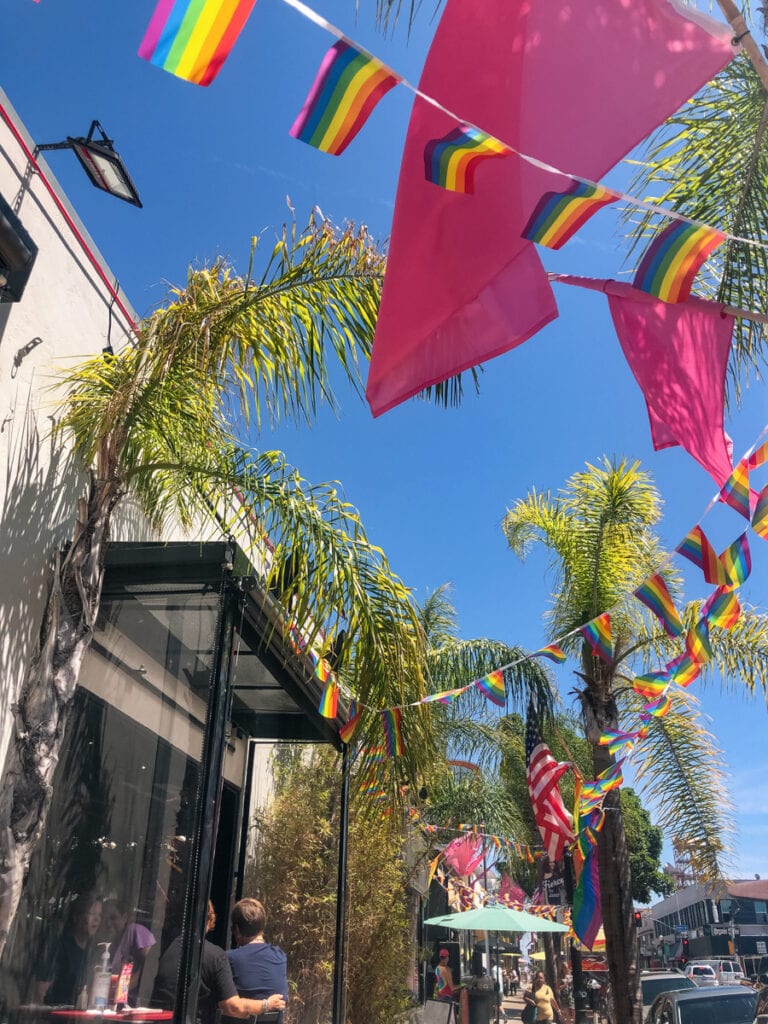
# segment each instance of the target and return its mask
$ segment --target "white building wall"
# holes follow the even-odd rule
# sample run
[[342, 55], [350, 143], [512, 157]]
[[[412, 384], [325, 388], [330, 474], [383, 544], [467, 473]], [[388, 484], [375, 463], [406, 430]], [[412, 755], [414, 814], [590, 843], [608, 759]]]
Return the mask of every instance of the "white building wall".
[[[85, 491], [86, 474], [51, 432], [56, 418], [57, 394], [51, 387], [67, 367], [101, 352], [109, 343], [116, 351], [129, 342], [132, 326], [84, 250], [89, 250], [109, 283], [116, 280], [41, 155], [35, 158], [43, 174], [32, 173], [26, 150], [34, 152], [34, 145], [4, 92], [0, 89], [0, 194], [16, 213], [39, 250], [21, 302], [0, 303], [0, 767], [4, 762], [13, 723], [13, 707], [37, 643], [52, 559], [71, 537], [78, 499]], [[179, 529], [162, 538], [154, 537], [139, 513], [125, 499], [113, 527], [114, 540], [185, 539]], [[232, 746], [227, 759], [228, 778], [241, 782], [245, 751], [244, 743], [233, 758]], [[220, 531], [210, 525], [194, 532], [196, 540], [220, 539]], [[127, 297], [118, 289], [118, 298], [133, 319], [134, 315]], [[61, 211], [46, 182], [66, 211]]]
[[[114, 348], [124, 343], [130, 326], [117, 308], [39, 175], [28, 175], [29, 163], [23, 148], [35, 149], [5, 94], [0, 90], [2, 113], [12, 121], [13, 129], [0, 116], [0, 193], [17, 214], [40, 251], [21, 302], [0, 304], [0, 617], [0, 765], [4, 761], [11, 724], [12, 706], [34, 650], [45, 598], [48, 572], [54, 552], [70, 538], [78, 495], [83, 491], [85, 476], [50, 435], [56, 412], [56, 397], [50, 387], [67, 364], [102, 351], [110, 336]], [[41, 157], [38, 163], [109, 279], [111, 273]]]

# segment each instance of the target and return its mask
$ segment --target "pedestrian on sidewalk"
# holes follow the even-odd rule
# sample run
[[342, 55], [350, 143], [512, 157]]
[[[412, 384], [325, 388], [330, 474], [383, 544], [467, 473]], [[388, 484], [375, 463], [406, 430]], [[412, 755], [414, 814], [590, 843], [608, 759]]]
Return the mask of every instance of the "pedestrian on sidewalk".
[[513, 965], [509, 973], [509, 987], [512, 996], [516, 996], [520, 979], [516, 969]]

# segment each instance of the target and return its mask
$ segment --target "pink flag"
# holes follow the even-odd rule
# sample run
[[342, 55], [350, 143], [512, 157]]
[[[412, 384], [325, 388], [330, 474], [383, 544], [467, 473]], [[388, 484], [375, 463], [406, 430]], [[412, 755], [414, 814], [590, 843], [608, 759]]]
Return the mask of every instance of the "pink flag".
[[[596, 180], [729, 61], [733, 53], [730, 29], [691, 9], [678, 10], [670, 0], [603, 0], [581, 5], [551, 0], [448, 0], [419, 85], [467, 123], [566, 172]], [[474, 196], [439, 189], [424, 179], [424, 147], [457, 127], [452, 119], [417, 97], [413, 108], [400, 174], [389, 259], [366, 394], [376, 416], [426, 387], [520, 344], [558, 315], [554, 299], [534, 245], [520, 236], [539, 198], [548, 191], [564, 191], [572, 180], [538, 170], [516, 157], [489, 161], [477, 170]]]
[[625, 356], [646, 400], [653, 444], [656, 450], [680, 444], [721, 486], [732, 473], [731, 449], [723, 424], [726, 369], [734, 323], [734, 317], [723, 314], [718, 304], [693, 298], [682, 304], [670, 304], [654, 299], [628, 285], [609, 282], [606, 290], [612, 317]]
[[482, 840], [478, 835], [468, 834], [451, 841], [444, 850], [444, 860], [459, 876], [470, 876], [483, 862], [483, 847]]

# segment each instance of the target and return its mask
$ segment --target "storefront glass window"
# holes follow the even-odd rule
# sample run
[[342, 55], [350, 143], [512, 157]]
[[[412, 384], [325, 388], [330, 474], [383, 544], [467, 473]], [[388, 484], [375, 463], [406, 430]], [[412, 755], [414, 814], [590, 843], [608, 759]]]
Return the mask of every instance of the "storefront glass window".
[[170, 590], [156, 587], [104, 598], [95, 642], [82, 667], [78, 688], [67, 714], [63, 743], [54, 781], [52, 801], [43, 835], [32, 857], [19, 910], [0, 967], [0, 1020], [49, 1020], [53, 1006], [93, 1005], [100, 995], [95, 970], [105, 947], [110, 978], [106, 998], [111, 1001], [121, 965], [131, 959], [133, 964], [126, 1002], [136, 1006], [150, 1006], [160, 956], [181, 932], [191, 854], [191, 833], [200, 778], [200, 759], [219, 605], [219, 592], [194, 585]]

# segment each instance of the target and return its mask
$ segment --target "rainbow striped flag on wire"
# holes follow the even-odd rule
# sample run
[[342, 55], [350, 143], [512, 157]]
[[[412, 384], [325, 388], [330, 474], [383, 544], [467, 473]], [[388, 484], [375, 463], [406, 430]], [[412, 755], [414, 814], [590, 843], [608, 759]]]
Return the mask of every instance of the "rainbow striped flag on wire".
[[730, 630], [740, 617], [741, 609], [737, 596], [730, 587], [720, 586], [712, 593], [701, 609], [701, 614], [711, 626], [717, 626], [726, 630]]
[[333, 719], [337, 717], [339, 691], [335, 676], [331, 673], [326, 680], [319, 706], [319, 712], [322, 717]]
[[598, 210], [618, 200], [617, 194], [602, 186], [589, 184], [574, 179], [571, 186], [563, 192], [549, 192], [542, 196], [522, 233], [523, 237], [554, 250], [561, 248]]
[[611, 621], [610, 614], [606, 612], [598, 616], [582, 627], [579, 631], [589, 644], [594, 655], [600, 658], [609, 664], [613, 663], [613, 650], [611, 634]]
[[506, 694], [504, 680], [504, 674], [502, 670], [496, 670], [479, 679], [476, 683], [477, 689], [490, 701], [494, 704], [500, 707], [504, 706], [506, 699]]
[[768, 484], [766, 484], [759, 494], [752, 519], [752, 528], [762, 538], [768, 540]]
[[348, 718], [347, 722], [339, 728], [339, 735], [343, 743], [349, 744], [360, 721], [362, 712], [358, 706], [356, 701], [352, 700], [349, 705]]
[[675, 221], [657, 234], [646, 251], [637, 270], [633, 283], [635, 287], [670, 303], [685, 302], [689, 298], [694, 279], [711, 252], [724, 241], [727, 236], [721, 232], [705, 226], [699, 226], [680, 221]]
[[509, 149], [498, 140], [477, 128], [467, 125], [463, 125], [454, 129], [442, 138], [429, 141], [424, 150], [425, 174], [427, 180], [447, 190], [468, 194], [474, 194], [474, 179], [478, 166], [487, 159], [507, 156]]
[[151, 63], [179, 77], [198, 85], [207, 86], [214, 80], [231, 51], [257, 0], [159, 0], [138, 51], [139, 56]]
[[643, 582], [639, 588], [634, 592], [635, 597], [650, 609], [653, 614], [660, 620], [667, 634], [673, 638], [682, 634], [683, 628], [681, 620], [663, 577], [658, 573]]
[[381, 712], [382, 727], [385, 739], [385, 746], [388, 757], [402, 756], [404, 752], [404, 746], [401, 731], [401, 722], [402, 716], [399, 708], [392, 708]]
[[333, 155], [340, 155], [360, 131], [380, 99], [401, 80], [393, 71], [371, 56], [361, 52], [343, 38], [331, 47], [324, 59], [302, 109], [289, 132], [291, 136]]
[[544, 657], [552, 661], [557, 664], [563, 664], [566, 660], [566, 656], [562, 649], [556, 644], [551, 644], [534, 652], [530, 657]]
[[739, 586], [747, 580], [751, 572], [751, 555], [746, 531], [723, 551], [719, 557], [725, 573], [728, 585], [733, 586]]
[[724, 568], [717, 554], [700, 526], [696, 525], [688, 533], [681, 544], [675, 550], [689, 560], [702, 571], [706, 582], [716, 586], [728, 584], [728, 582]]
[[744, 516], [748, 521], [751, 517], [750, 504], [749, 465], [748, 459], [742, 459], [733, 470], [732, 474], [723, 486], [720, 492], [720, 500]]

